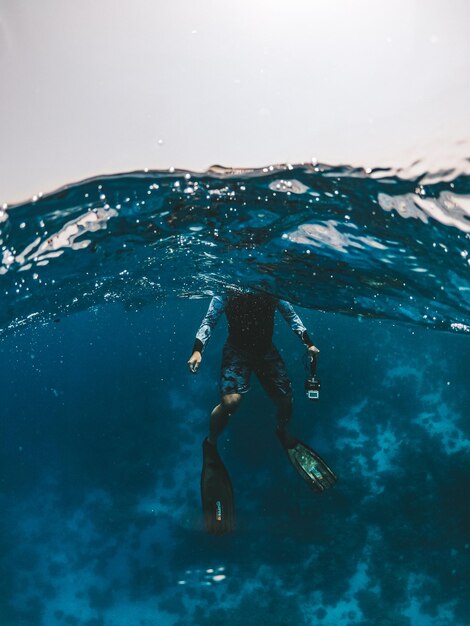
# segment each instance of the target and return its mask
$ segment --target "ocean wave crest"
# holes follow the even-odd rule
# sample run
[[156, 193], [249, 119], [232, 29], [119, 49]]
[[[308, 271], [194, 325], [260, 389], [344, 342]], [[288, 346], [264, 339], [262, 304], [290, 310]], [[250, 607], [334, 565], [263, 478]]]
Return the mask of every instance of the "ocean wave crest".
[[136, 308], [166, 296], [199, 297], [213, 294], [228, 286], [241, 285], [270, 292], [300, 305], [326, 311], [383, 318], [459, 332], [470, 331], [469, 235], [470, 231], [470, 176], [462, 171], [420, 174], [412, 178], [391, 170], [336, 167], [314, 163], [298, 165], [280, 165], [251, 170], [214, 167], [203, 173], [179, 170], [134, 172], [93, 178], [61, 188], [51, 194], [34, 196], [29, 202], [0, 208], [0, 278], [3, 297], [0, 318], [1, 333], [34, 321], [45, 321], [109, 301]]

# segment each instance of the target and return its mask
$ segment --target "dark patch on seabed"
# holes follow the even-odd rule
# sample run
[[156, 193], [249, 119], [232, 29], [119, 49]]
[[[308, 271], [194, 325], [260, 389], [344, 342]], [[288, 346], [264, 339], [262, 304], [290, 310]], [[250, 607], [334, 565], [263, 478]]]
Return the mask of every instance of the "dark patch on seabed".
[[[291, 626], [466, 626], [470, 621], [468, 594], [469, 373], [468, 175], [443, 172], [408, 179], [404, 172], [370, 171], [314, 164], [252, 171], [144, 172], [93, 179], [0, 212], [1, 265], [0, 422], [0, 624], [7, 626], [180, 626], [205, 624]], [[185, 366], [195, 333], [211, 296], [229, 286], [250, 286], [293, 301], [321, 353], [319, 368], [322, 386], [320, 403], [309, 402], [304, 394], [303, 348], [282, 319], [277, 320], [274, 340], [284, 358], [294, 385], [295, 407], [292, 430], [322, 454], [340, 477], [329, 493], [313, 494], [291, 469], [274, 433], [274, 408], [256, 383], [235, 415], [219, 448], [232, 478], [236, 499], [237, 531], [219, 539], [205, 534], [200, 507], [201, 444], [207, 430], [209, 412], [217, 402], [220, 356], [227, 329], [222, 321], [205, 353], [200, 374], [191, 377]]]

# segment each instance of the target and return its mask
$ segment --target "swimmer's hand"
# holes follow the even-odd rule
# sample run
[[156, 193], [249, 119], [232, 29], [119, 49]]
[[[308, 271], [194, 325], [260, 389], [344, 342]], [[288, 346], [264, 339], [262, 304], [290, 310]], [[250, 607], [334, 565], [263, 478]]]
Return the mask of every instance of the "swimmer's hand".
[[202, 360], [202, 356], [200, 352], [199, 351], [195, 351], [192, 355], [188, 361], [188, 365], [190, 370], [192, 373], [196, 373]]
[[320, 351], [316, 346], [313, 345], [308, 348], [309, 357], [310, 356], [316, 356], [318, 355]]

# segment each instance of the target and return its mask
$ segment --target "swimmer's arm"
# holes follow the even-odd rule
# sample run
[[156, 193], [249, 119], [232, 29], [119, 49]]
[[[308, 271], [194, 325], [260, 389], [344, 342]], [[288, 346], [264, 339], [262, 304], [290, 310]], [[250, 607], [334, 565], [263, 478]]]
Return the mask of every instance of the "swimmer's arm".
[[311, 351], [319, 352], [317, 348], [314, 345], [310, 337], [304, 324], [289, 302], [282, 300], [278, 300], [277, 308], [293, 331], [301, 340], [307, 348]]
[[226, 300], [225, 296], [214, 296], [210, 303], [206, 314], [203, 319], [197, 332], [193, 346], [192, 355], [188, 362], [189, 367], [192, 372], [196, 372], [202, 359], [202, 353], [210, 338], [212, 332], [221, 316], [225, 310]]

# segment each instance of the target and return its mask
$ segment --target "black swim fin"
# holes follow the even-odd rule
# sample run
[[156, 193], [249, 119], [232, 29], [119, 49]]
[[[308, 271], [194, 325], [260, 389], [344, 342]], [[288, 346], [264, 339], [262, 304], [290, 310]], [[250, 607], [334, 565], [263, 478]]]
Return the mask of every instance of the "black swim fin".
[[209, 442], [207, 438], [203, 441], [203, 464], [201, 478], [201, 490], [202, 504], [206, 528], [209, 533], [220, 535], [233, 531], [235, 526], [234, 505], [233, 489], [229, 475], [221, 459], [215, 446]]
[[291, 463], [302, 478], [317, 492], [322, 492], [329, 488], [334, 486], [337, 480], [336, 476], [323, 459], [312, 449], [309, 446], [294, 438], [291, 438], [288, 444], [285, 432], [278, 429], [276, 432], [286, 452]]

